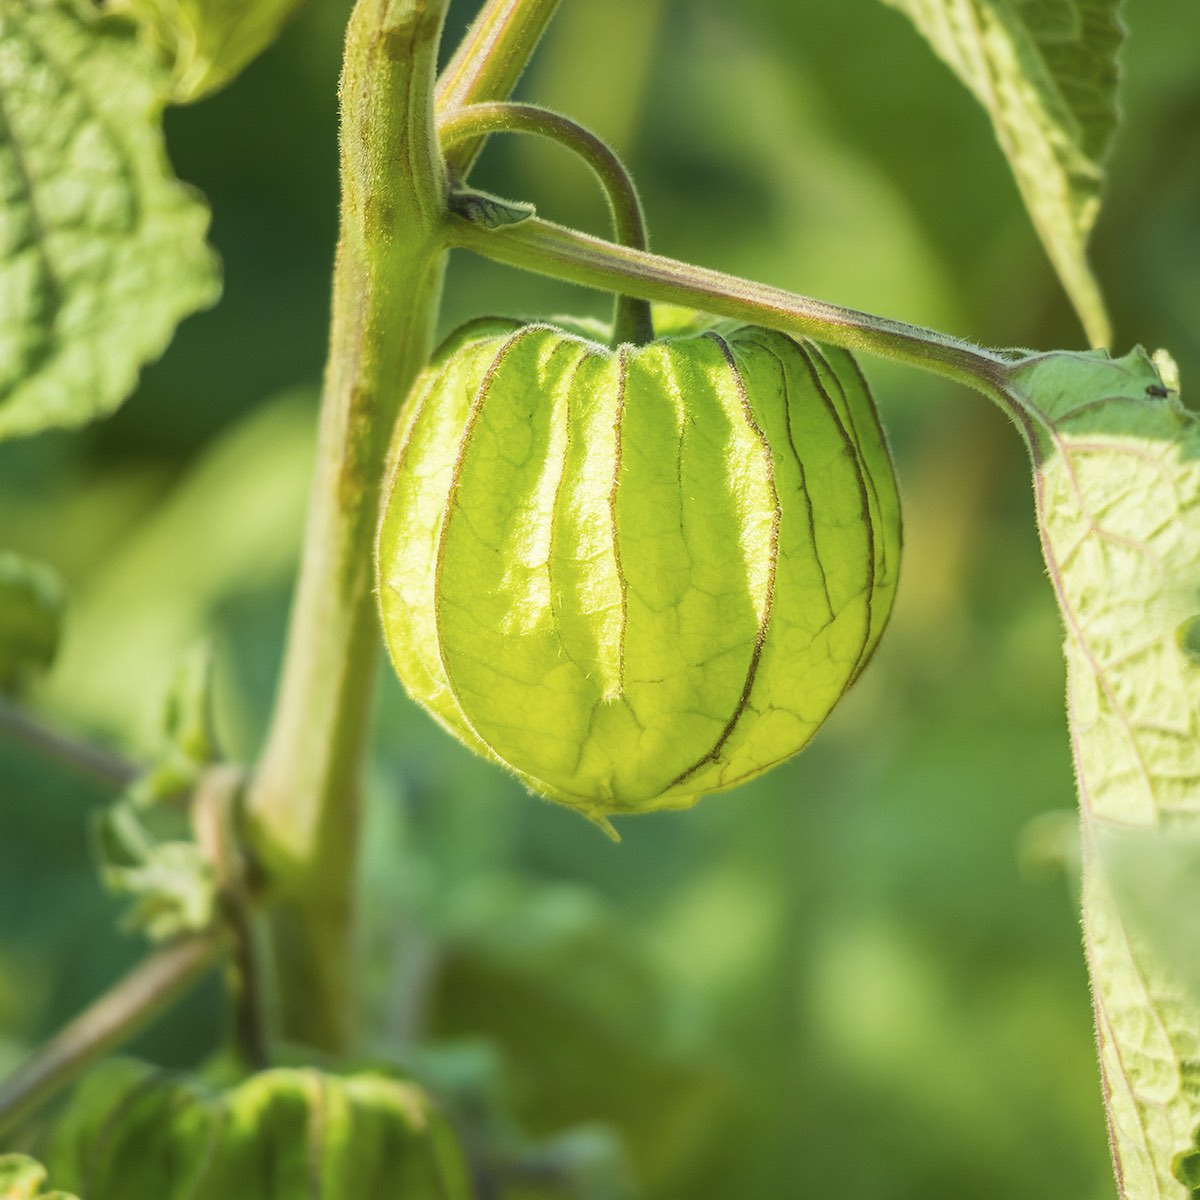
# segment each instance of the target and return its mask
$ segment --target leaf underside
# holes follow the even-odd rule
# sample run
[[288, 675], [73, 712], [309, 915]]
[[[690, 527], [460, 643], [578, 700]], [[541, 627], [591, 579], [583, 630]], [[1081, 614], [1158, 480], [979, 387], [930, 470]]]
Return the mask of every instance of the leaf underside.
[[935, 51], [954, 71], [987, 111], [1034, 225], [1093, 345], [1109, 345], [1110, 329], [1102, 294], [1086, 258], [1086, 244], [1099, 211], [1104, 163], [1117, 126], [1117, 56], [1124, 34], [1118, 19], [1119, 0], [883, 0], [908, 15]]
[[1069, 717], [1080, 799], [1084, 854], [1084, 927], [1115, 1166], [1122, 1200], [1183, 1200], [1196, 1194], [1189, 1173], [1200, 1159], [1195, 1140], [1200, 1116], [1200, 1001], [1194, 960], [1200, 922], [1194, 903], [1200, 840], [1200, 651], [1194, 634], [1200, 625], [1200, 421], [1183, 407], [1144, 350], [1114, 361], [1102, 353], [1038, 355], [1016, 369], [1022, 421], [1033, 450], [1038, 516], [1045, 557], [1066, 626]]
[[76, 426], [114, 410], [134, 389], [140, 366], [163, 352], [181, 318], [215, 301], [219, 288], [216, 259], [204, 242], [209, 217], [204, 203], [170, 174], [159, 125], [168, 81], [128, 24], [97, 19], [94, 8], [77, 0], [0, 0], [0, 438], [61, 426]]
[[172, 99], [178, 103], [195, 101], [225, 85], [271, 43], [289, 17], [299, 8], [303, 0], [260, 0], [248, 5], [245, 0], [109, 0], [108, 11], [133, 17], [159, 49], [174, 78]]

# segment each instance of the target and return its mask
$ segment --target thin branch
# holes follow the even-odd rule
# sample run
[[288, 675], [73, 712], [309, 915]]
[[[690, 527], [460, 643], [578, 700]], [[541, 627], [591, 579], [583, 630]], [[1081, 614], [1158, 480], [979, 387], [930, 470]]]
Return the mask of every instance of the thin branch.
[[141, 774], [135, 766], [105, 749], [54, 729], [33, 718], [6, 700], [0, 699], [0, 734], [67, 768], [85, 779], [116, 791], [124, 790]]
[[[615, 238], [621, 245], [645, 251], [648, 245], [644, 212], [632, 176], [618, 155], [602, 138], [570, 118], [536, 105], [504, 102], [473, 105], [453, 111], [438, 124], [439, 140], [445, 154], [464, 143], [498, 132], [527, 133], [553, 141], [580, 157], [591, 169], [604, 189], [612, 220]], [[642, 346], [654, 338], [649, 302], [619, 294], [614, 318], [613, 345], [629, 342]]]
[[978, 389], [1010, 410], [1012, 403], [1005, 387], [1010, 365], [1003, 355], [928, 329], [842, 307], [702, 267], [618, 245], [536, 218], [490, 230], [453, 214], [447, 219], [447, 236], [450, 243], [502, 263], [606, 291], [623, 292], [650, 300], [686, 305], [717, 315], [760, 325], [879, 356], [931, 371]]
[[157, 950], [35, 1052], [32, 1058], [0, 1087], [0, 1131], [16, 1125], [99, 1058], [127, 1040], [198, 981], [222, 955], [227, 941], [221, 931], [209, 931], [180, 938]]

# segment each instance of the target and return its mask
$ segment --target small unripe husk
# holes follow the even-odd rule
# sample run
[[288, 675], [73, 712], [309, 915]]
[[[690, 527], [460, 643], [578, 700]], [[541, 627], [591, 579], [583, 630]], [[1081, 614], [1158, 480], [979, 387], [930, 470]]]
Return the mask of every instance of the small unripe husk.
[[485, 320], [468, 325], [449, 338], [415, 387], [396, 434], [378, 543], [379, 594], [385, 635], [394, 666], [410, 694], [468, 746], [511, 769], [534, 791], [577, 808], [603, 825], [607, 814], [687, 807], [701, 795], [746, 781], [801, 750], [871, 657], [893, 605], [900, 551], [900, 512], [891, 460], [867, 385], [849, 353], [754, 327], [723, 327], [614, 350], [563, 328]]

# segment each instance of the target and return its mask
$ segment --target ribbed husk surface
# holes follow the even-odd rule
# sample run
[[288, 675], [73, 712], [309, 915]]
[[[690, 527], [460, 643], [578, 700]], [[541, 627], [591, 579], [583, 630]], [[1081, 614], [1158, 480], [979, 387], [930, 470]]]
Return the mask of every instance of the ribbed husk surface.
[[341, 1076], [310, 1069], [274, 1069], [256, 1073], [226, 1091], [128, 1058], [103, 1063], [86, 1077], [48, 1135], [43, 1154], [52, 1182], [86, 1200], [375, 1200], [470, 1200], [469, 1172], [449, 1123], [419, 1087], [374, 1071]]
[[418, 382], [396, 434], [378, 545], [379, 597], [391, 659], [410, 694], [468, 746], [515, 771], [530, 788], [591, 815], [686, 807], [702, 794], [735, 786], [799, 751], [869, 660], [893, 605], [900, 551], [900, 512], [891, 460], [867, 386], [850, 354], [755, 327], [723, 327], [614, 350], [555, 326], [486, 320], [467, 325], [448, 340]]

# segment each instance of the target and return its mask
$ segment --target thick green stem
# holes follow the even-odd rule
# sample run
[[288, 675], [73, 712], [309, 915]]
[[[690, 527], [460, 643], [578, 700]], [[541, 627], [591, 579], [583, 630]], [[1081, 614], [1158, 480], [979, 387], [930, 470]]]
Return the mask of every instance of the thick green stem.
[[[551, 140], [576, 154], [591, 168], [603, 187], [612, 219], [615, 238], [621, 245], [641, 250], [648, 249], [644, 212], [632, 177], [618, 155], [603, 139], [569, 118], [536, 105], [497, 102], [473, 105], [454, 111], [438, 123], [439, 137], [444, 153], [451, 153], [456, 145], [498, 132], [528, 133]], [[654, 337], [649, 302], [622, 294], [617, 297], [613, 328], [613, 344], [647, 345]]]
[[[437, 84], [436, 105], [439, 118], [458, 108], [507, 97], [525, 68], [541, 36], [558, 7], [560, 0], [488, 0], [471, 26]], [[460, 182], [465, 179], [485, 140], [485, 135], [477, 135], [458, 144], [445, 158], [451, 176]]]
[[446, 187], [432, 116], [436, 50], [447, 0], [358, 0], [349, 23], [340, 91], [342, 210], [334, 279], [332, 328], [308, 525], [276, 706], [246, 808], [252, 847], [268, 880], [281, 1035], [333, 1053], [347, 1049], [353, 1018], [353, 905], [360, 817], [360, 779], [379, 642], [373, 594], [373, 547], [379, 489], [389, 438], [403, 398], [429, 352], [444, 263], [442, 235]]
[[721, 316], [758, 324], [923, 368], [971, 386], [1004, 403], [1008, 360], [997, 354], [927, 329], [837, 306], [712, 270], [607, 242], [536, 218], [490, 230], [457, 215], [449, 220], [449, 237], [454, 245], [469, 249], [494, 260], [570, 282], [658, 301], [687, 305]]

